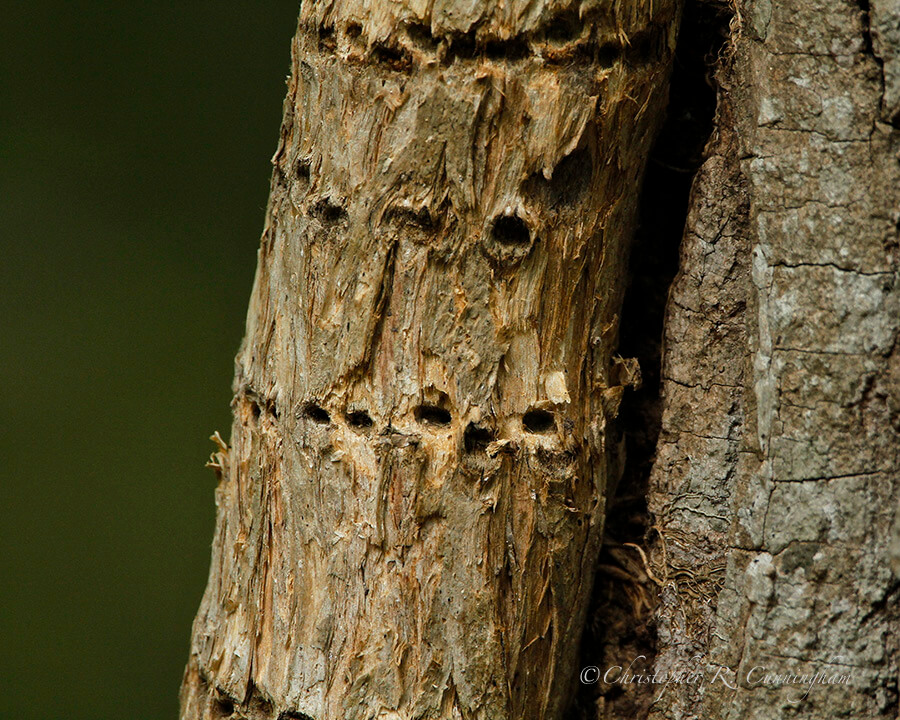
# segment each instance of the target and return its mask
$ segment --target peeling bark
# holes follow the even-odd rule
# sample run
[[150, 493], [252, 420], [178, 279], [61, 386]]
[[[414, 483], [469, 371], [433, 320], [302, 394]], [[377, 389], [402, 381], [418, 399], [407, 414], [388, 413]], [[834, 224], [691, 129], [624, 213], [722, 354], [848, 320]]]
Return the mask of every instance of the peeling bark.
[[562, 718], [577, 676], [575, 662], [606, 511], [622, 463], [612, 422], [635, 367], [615, 357], [625, 264], [645, 161], [662, 114], [678, 9], [672, 1], [463, 3], [363, 2], [347, 0], [302, 5], [268, 211], [244, 341], [237, 359], [231, 447], [217, 454], [217, 524], [209, 581], [195, 625], [182, 692], [182, 718], [310, 718], [317, 720], [428, 718]]

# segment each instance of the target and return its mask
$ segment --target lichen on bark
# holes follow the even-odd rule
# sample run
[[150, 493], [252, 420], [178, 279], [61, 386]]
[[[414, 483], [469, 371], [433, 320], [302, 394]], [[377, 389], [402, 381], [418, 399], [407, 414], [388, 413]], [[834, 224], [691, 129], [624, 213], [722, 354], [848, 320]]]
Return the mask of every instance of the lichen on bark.
[[[898, 245], [900, 133], [895, 129], [897, 37], [889, 20], [897, 3], [737, 0], [729, 59], [720, 71], [720, 112], [708, 159], [696, 182], [681, 260], [667, 315], [663, 429], [653, 473], [650, 502], [656, 518], [655, 568], [666, 581], [660, 604], [657, 671], [684, 669], [698, 655], [708, 682], [670, 687], [650, 713], [653, 718], [894, 718], [897, 712], [898, 644], [898, 576], [888, 563], [900, 492], [900, 418]], [[848, 674], [850, 683], [811, 687], [754, 683], [763, 676], [755, 667], [782, 674]], [[718, 667], [727, 669], [729, 684], [709, 681]]]

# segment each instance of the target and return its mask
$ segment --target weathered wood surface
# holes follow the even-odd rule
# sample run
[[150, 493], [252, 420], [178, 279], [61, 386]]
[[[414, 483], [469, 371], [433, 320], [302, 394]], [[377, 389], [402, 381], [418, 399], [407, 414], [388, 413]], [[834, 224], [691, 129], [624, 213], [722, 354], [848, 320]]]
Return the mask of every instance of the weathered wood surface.
[[611, 424], [632, 369], [614, 356], [626, 257], [644, 164], [664, 103], [677, 9], [671, 0], [619, 2], [347, 2], [303, 4], [245, 339], [237, 359], [231, 448], [219, 453], [218, 517], [209, 581], [195, 625], [182, 692], [182, 718], [445, 719], [561, 718], [578, 673], [573, 666], [602, 529], [607, 490], [615, 481], [619, 459]]

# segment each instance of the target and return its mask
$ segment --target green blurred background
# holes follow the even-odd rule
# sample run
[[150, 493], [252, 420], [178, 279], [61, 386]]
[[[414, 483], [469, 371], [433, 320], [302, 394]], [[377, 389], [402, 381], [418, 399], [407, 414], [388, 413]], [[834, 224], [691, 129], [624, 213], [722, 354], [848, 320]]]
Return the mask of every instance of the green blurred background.
[[187, 657], [191, 622], [205, 585], [214, 520], [214, 475], [202, 466], [213, 448], [207, 437], [216, 429], [229, 436], [232, 361], [241, 337], [261, 230], [298, 2], [265, 3], [35, 2], [5, 5], [0, 26], [0, 340], [4, 384], [0, 460], [0, 719], [174, 719], [181, 673]]

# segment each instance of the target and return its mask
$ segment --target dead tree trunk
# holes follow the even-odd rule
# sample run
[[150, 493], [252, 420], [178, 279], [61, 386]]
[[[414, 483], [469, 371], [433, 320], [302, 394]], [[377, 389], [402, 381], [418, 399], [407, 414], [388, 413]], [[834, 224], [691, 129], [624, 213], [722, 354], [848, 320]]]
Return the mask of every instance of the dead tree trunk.
[[675, 0], [587, 3], [552, 1], [492, 3], [337, 0], [303, 4], [246, 336], [237, 360], [231, 448], [218, 453], [217, 526], [208, 586], [194, 626], [191, 655], [182, 690], [182, 718], [311, 718], [318, 720], [444, 718], [506, 720], [561, 718], [577, 675], [574, 664], [603, 526], [606, 497], [618, 477], [617, 435], [610, 424], [633, 370], [615, 356], [627, 247], [633, 230], [642, 170], [663, 109], [677, 13]]

